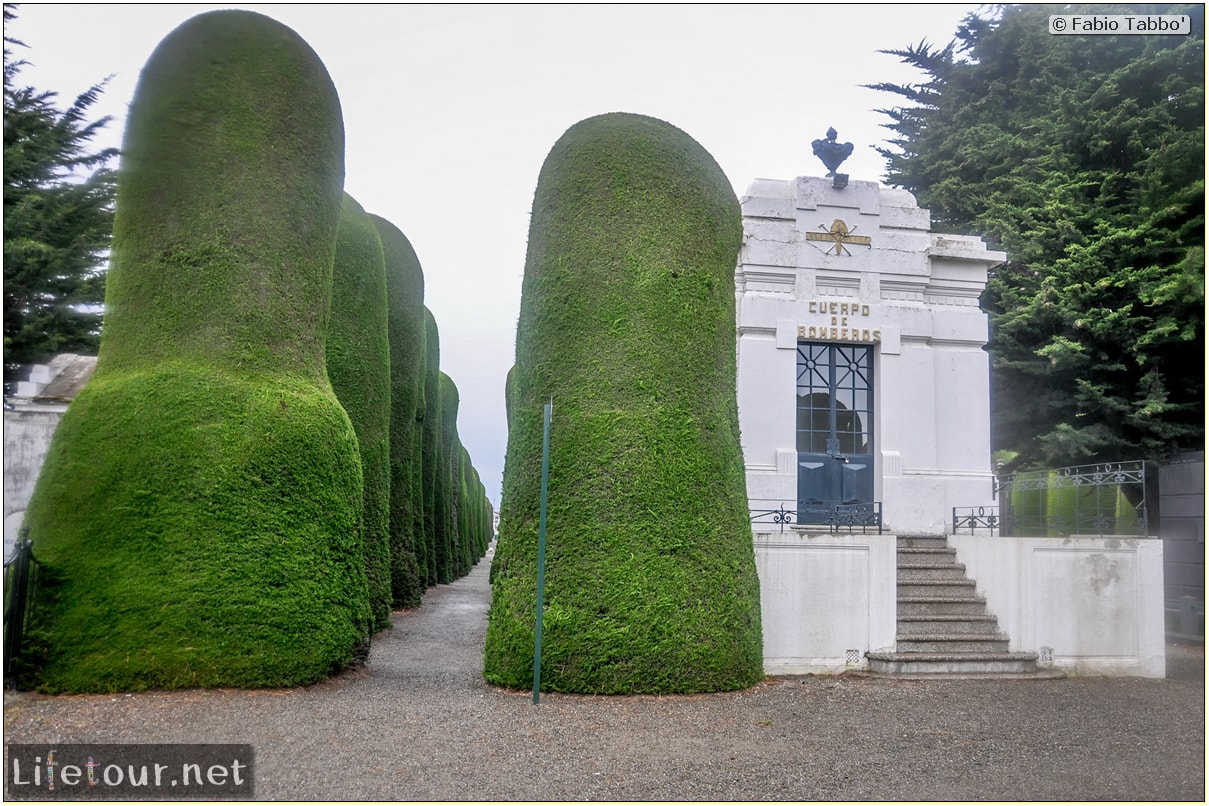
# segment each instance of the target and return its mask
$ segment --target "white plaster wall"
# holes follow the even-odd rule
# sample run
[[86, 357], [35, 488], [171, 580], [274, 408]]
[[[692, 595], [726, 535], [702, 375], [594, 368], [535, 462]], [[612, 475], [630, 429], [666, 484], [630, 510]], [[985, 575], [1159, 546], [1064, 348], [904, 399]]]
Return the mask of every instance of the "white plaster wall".
[[[778, 349], [775, 332], [759, 330], [741, 333], [738, 343], [738, 380], [737, 397], [740, 425], [740, 436], [747, 473], [748, 496], [757, 508], [774, 499], [796, 500], [796, 469], [795, 394], [796, 350]], [[786, 379], [780, 384], [770, 383], [775, 378]]]
[[31, 497], [36, 481], [50, 445], [51, 439], [63, 414], [58, 411], [34, 410], [4, 411], [4, 498], [3, 511], [6, 518], [11, 514], [25, 509]]
[[[977, 346], [933, 348], [934, 364], [935, 400], [936, 467], [946, 471], [977, 472], [989, 475], [991, 467], [991, 453], [989, 427], [979, 427], [990, 422], [988, 355]], [[965, 502], [969, 505], [990, 504], [989, 500], [979, 499]]]
[[[784, 532], [757, 532], [754, 536], [757, 569], [760, 581], [764, 648], [764, 667], [767, 674], [828, 674], [868, 667], [864, 652], [893, 649], [896, 631], [896, 538], [892, 535], [809, 534], [788, 530]], [[856, 650], [857, 662], [849, 663], [848, 650]]]
[[4, 411], [3, 474], [4, 558], [11, 557], [25, 513], [50, 445], [53, 434], [62, 416], [62, 410], [18, 410]]
[[1010, 636], [1012, 651], [1052, 651], [1054, 665], [1076, 675], [1133, 676], [1159, 678], [1165, 677], [1165, 627], [1163, 617], [1163, 541], [1153, 538], [1085, 537], [1050, 538], [989, 537], [984, 535], [954, 535], [949, 539], [996, 617], [1002, 631]]
[[878, 419], [883, 428], [882, 449], [897, 451], [903, 457], [903, 469], [906, 474], [921, 468], [931, 469], [936, 467], [936, 422], [934, 413], [936, 404], [933, 358], [926, 344], [904, 340], [901, 352], [890, 368], [884, 367], [879, 377], [881, 389], [879, 400], [881, 404]]

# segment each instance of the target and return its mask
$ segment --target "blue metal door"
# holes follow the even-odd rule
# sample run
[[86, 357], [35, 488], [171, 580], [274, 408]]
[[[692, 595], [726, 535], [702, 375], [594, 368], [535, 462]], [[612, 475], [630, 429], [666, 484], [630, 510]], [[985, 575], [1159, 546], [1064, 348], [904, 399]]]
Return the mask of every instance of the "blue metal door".
[[838, 506], [871, 502], [873, 498], [873, 346], [803, 342], [798, 345], [797, 384], [798, 524], [833, 523]]

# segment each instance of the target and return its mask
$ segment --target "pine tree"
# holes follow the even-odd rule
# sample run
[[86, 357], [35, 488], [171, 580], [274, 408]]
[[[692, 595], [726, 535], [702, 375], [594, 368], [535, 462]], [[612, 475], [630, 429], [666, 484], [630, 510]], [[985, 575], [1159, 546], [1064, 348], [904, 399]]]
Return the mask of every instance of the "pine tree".
[[[915, 86], [873, 85], [910, 101], [908, 106], [883, 111], [891, 117], [888, 181], [911, 190], [932, 213], [934, 228], [982, 235], [1008, 254], [1009, 262], [990, 276], [984, 302], [991, 321], [993, 440], [996, 448], [1017, 452], [1016, 464], [1064, 465], [1135, 458], [1160, 459], [1176, 450], [1203, 444], [1204, 192], [1204, 18], [1202, 6], [1080, 7], [1006, 6], [991, 17], [970, 15], [944, 49], [924, 44], [889, 52], [928, 76]], [[1048, 14], [1125, 13], [1132, 11], [1192, 16], [1191, 36], [1056, 36], [1048, 33]]]
[[[105, 80], [78, 96], [64, 112], [56, 108], [57, 93], [17, 85], [20, 70], [28, 62], [15, 59], [9, 45], [27, 47], [23, 42], [4, 35], [4, 379], [6, 388], [22, 376], [26, 367], [68, 350], [95, 354], [99, 340], [104, 275], [103, 268], [112, 232], [115, 174], [108, 166], [117, 149], [89, 150], [90, 141], [110, 122], [109, 116], [87, 123], [88, 110], [101, 97]], [[16, 18], [15, 6], [4, 5], [5, 28]]]

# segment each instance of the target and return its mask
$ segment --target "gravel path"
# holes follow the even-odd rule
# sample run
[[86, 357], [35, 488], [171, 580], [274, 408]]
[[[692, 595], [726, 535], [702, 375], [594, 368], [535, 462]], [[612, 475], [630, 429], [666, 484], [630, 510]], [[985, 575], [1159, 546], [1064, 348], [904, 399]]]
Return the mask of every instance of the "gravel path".
[[267, 800], [1205, 800], [1205, 683], [1203, 646], [1169, 646], [1168, 679], [1078, 678], [1055, 681], [900, 681], [854, 677], [777, 677], [743, 692], [710, 695], [602, 697], [545, 694], [535, 707], [530, 692], [503, 691], [484, 684], [480, 672], [487, 609], [489, 555], [464, 580], [428, 591], [421, 609], [394, 614], [394, 627], [376, 638], [368, 666], [310, 688], [260, 691], [220, 690], [56, 697], [10, 692], [5, 694], [6, 743], [237, 743], [255, 746], [254, 797]]

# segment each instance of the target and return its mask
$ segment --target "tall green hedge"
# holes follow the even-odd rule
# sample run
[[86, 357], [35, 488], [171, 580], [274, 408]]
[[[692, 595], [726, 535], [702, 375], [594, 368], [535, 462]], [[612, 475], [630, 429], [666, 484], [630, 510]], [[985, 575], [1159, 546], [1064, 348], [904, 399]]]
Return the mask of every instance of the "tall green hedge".
[[438, 493], [437, 532], [438, 555], [443, 561], [443, 566], [439, 569], [441, 583], [453, 582], [465, 573], [462, 567], [458, 535], [458, 516], [460, 465], [460, 445], [457, 432], [457, 415], [459, 403], [459, 396], [456, 384], [442, 371], [439, 375], [439, 387], [441, 419], [440, 447], [442, 464], [437, 482]]
[[515, 378], [516, 368], [514, 364], [509, 370], [506, 376], [505, 383], [505, 411], [506, 421], [510, 428], [512, 413], [512, 402], [514, 394]]
[[733, 274], [741, 239], [740, 207], [724, 174], [708, 153], [684, 132], [664, 122], [631, 114], [610, 114], [581, 121], [556, 142], [542, 169], [534, 199], [518, 329], [510, 428], [485, 662], [486, 679], [505, 686], [528, 687], [532, 681], [533, 632], [544, 403], [553, 398], [542, 682], [551, 690], [606, 693], [714, 691], [748, 687], [763, 677], [760, 607], [737, 418]]
[[423, 486], [426, 541], [431, 548], [432, 568], [435, 584], [446, 584], [453, 579], [448, 570], [448, 557], [445, 545], [441, 538], [445, 530], [446, 489], [438, 483], [444, 471], [445, 461], [441, 447], [442, 421], [439, 358], [439, 332], [433, 314], [425, 307], [426, 356], [425, 373], [425, 413], [423, 423]]
[[460, 551], [460, 576], [468, 574], [477, 559], [475, 551], [477, 540], [474, 529], [475, 514], [477, 507], [477, 496], [472, 494], [474, 471], [469, 453], [459, 438], [458, 495], [458, 543]]
[[476, 469], [471, 467], [472, 480], [471, 493], [476, 503], [472, 527], [474, 531], [474, 547], [473, 564], [483, 557], [491, 540], [492, 530], [492, 508], [480, 475]]
[[422, 453], [426, 348], [424, 293], [424, 278], [419, 260], [411, 244], [401, 231], [387, 220], [374, 216], [373, 220], [381, 239], [386, 257], [390, 345], [390, 382], [392, 393], [390, 440], [391, 501], [390, 506], [391, 573], [395, 607], [411, 608], [419, 606], [423, 591], [429, 583], [429, 560], [423, 525], [423, 458]]
[[130, 109], [123, 147], [104, 326], [96, 375], [67, 411], [55, 436], [26, 517], [36, 552], [56, 584], [42, 589], [36, 604], [42, 689], [56, 693], [206, 686], [285, 686], [316, 682], [367, 652], [370, 620], [364, 555], [357, 524], [362, 510], [362, 474], [356, 435], [328, 380], [323, 347], [343, 182], [344, 129], [336, 91], [316, 54], [292, 31], [260, 14], [219, 10], [193, 18], [165, 37], [144, 68]]
[[364, 505], [361, 523], [371, 610], [375, 631], [389, 626], [392, 597], [390, 540], [391, 466], [391, 352], [387, 334], [387, 283], [382, 244], [371, 218], [351, 196], [344, 194], [333, 269], [332, 304], [326, 338], [326, 361], [331, 385], [352, 423], [358, 439], [364, 482]]
[[[505, 381], [505, 414], [509, 432], [511, 434], [516, 383], [516, 367], [514, 363], [507, 373]], [[501, 522], [503, 521], [509, 502], [505, 495], [506, 487], [501, 495], [500, 508]], [[493, 584], [500, 564], [493, 562], [489, 572], [489, 579]], [[507, 453], [506, 452], [503, 477], [507, 478], [509, 474]]]

